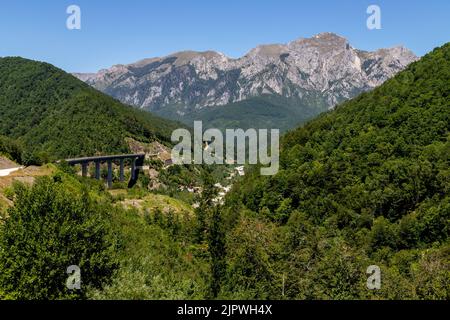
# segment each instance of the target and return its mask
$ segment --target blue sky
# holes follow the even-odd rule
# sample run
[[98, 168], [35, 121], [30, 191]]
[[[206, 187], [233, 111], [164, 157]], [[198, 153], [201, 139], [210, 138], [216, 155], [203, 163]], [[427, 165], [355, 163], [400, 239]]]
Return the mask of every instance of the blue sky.
[[[354, 47], [369, 50], [403, 44], [420, 56], [450, 40], [450, 1], [446, 0], [385, 0], [238, 0], [130, 0], [126, 1], [112, 0], [43, 0], [39, 1], [23, 0], [0, 1], [0, 56], [19, 56], [51, 63], [67, 71], [91, 72], [120, 63], [129, 63], [145, 58], [165, 55], [185, 49], [202, 50], [210, 49], [220, 51], [231, 57], [239, 57], [258, 44], [271, 43], [285, 43], [301, 37], [307, 37], [326, 31], [337, 33], [347, 38]], [[372, 4], [380, 5], [382, 24], [382, 30], [370, 30], [366, 28], [367, 7]], [[73, 3], [81, 8], [81, 30], [70, 30], [66, 29], [67, 7]]]

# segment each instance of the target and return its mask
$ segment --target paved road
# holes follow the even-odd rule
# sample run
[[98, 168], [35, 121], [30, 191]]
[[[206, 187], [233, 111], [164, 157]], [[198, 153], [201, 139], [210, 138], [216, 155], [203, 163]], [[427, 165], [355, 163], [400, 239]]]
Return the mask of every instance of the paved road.
[[13, 168], [5, 169], [0, 169], [0, 177], [2, 177], [7, 176], [13, 172], [17, 171], [23, 168], [24, 167], [17, 167]]

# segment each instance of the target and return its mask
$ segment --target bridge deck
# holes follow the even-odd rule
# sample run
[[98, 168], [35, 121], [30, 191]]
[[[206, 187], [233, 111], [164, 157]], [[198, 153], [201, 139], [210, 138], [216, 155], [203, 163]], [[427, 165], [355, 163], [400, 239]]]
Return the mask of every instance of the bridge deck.
[[124, 155], [115, 155], [101, 156], [87, 157], [79, 158], [67, 159], [65, 160], [69, 165], [81, 164], [89, 162], [102, 162], [118, 160], [125, 159], [141, 158], [145, 158], [145, 154], [128, 154]]

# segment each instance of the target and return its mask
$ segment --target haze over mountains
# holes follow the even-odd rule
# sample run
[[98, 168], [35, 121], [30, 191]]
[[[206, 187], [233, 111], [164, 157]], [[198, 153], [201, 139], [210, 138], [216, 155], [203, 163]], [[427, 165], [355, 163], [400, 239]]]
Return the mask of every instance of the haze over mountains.
[[80, 79], [125, 103], [191, 124], [193, 120], [204, 120], [210, 124], [220, 127], [232, 126], [249, 127], [276, 127], [287, 129], [305, 121], [341, 102], [378, 86], [417, 59], [411, 51], [401, 46], [369, 52], [353, 48], [345, 38], [332, 33], [322, 33], [310, 38], [301, 38], [286, 44], [261, 45], [253, 49], [243, 57], [236, 59], [230, 58], [221, 53], [212, 51], [202, 52], [184, 51], [164, 57], [147, 59], [128, 65], [117, 65], [93, 74], [74, 74]]

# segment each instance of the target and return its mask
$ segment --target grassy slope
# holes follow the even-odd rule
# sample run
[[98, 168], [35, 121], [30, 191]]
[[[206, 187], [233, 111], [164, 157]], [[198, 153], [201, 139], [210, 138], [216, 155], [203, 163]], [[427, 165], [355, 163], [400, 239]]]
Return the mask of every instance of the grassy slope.
[[137, 209], [143, 213], [148, 210], [152, 212], [156, 209], [160, 210], [162, 213], [166, 213], [169, 211], [173, 211], [174, 213], [181, 214], [188, 213], [186, 214], [193, 215], [193, 209], [190, 205], [185, 202], [181, 200], [170, 197], [166, 195], [150, 193], [146, 192], [142, 194], [133, 194], [133, 192], [128, 190], [119, 189], [117, 190], [110, 190], [110, 193], [117, 199], [121, 200], [120, 203], [123, 207], [130, 209], [134, 208]]
[[49, 175], [56, 171], [55, 166], [51, 165], [45, 165], [47, 166], [37, 167], [31, 166], [12, 173], [5, 177], [0, 177], [0, 216], [6, 214], [7, 209], [13, 204], [11, 200], [6, 196], [7, 190], [13, 185], [14, 181], [17, 181], [29, 184], [33, 183], [34, 179], [38, 177], [43, 176]]

